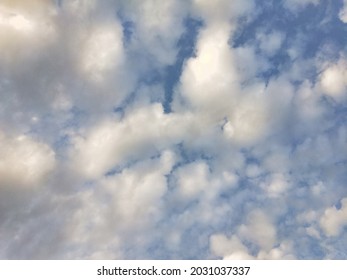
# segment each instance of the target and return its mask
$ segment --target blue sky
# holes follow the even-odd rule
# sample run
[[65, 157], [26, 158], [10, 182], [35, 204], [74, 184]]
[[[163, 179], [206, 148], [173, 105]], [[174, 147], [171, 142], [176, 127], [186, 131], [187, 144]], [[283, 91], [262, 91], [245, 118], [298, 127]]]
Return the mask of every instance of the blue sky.
[[347, 2], [335, 0], [181, 0], [155, 0], [135, 1], [111, 0], [7, 1], [0, 3], [0, 258], [5, 259], [347, 259], [347, 130], [346, 123], [347, 101]]

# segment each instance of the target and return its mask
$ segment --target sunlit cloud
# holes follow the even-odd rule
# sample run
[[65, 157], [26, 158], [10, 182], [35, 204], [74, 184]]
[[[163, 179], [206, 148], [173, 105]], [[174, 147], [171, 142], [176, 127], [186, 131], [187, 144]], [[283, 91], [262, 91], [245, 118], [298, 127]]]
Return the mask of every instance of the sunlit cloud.
[[346, 96], [347, 92], [346, 49], [346, 1], [293, 0], [279, 1], [226, 0], [156, 1], [90, 0], [62, 1], [35, 0], [31, 1], [1, 1], [0, 10], [0, 258], [5, 259], [345, 259], [347, 214], [346, 168], [347, 160]]

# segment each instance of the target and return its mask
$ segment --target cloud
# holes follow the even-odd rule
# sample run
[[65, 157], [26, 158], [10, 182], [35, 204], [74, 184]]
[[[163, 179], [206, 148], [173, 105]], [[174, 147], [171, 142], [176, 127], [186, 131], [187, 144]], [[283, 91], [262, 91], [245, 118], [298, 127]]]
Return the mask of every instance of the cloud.
[[[79, 210], [74, 212], [70, 220], [66, 225], [65, 230], [68, 237], [68, 242], [75, 246], [85, 248], [85, 253], [87, 258], [104, 258], [108, 253], [111, 256], [119, 258], [127, 258], [124, 254], [128, 247], [136, 251], [132, 246], [141, 246], [141, 244], [136, 245], [137, 242], [144, 242], [143, 246], [147, 246], [150, 241], [147, 236], [151, 230], [162, 218], [163, 210], [165, 206], [162, 199], [168, 190], [165, 176], [169, 174], [175, 162], [175, 156], [173, 152], [167, 150], [163, 152], [159, 158], [152, 160], [145, 160], [129, 168], [125, 168], [120, 172], [102, 179], [97, 184], [98, 188], [84, 191], [78, 198], [80, 205]], [[88, 248], [90, 244], [101, 250], [99, 255], [94, 251], [93, 247]], [[100, 208], [100, 204], [105, 206]]]
[[344, 0], [343, 2], [343, 6], [340, 11], [339, 13], [339, 17], [342, 22], [347, 23], [347, 1]]
[[[22, 59], [30, 60], [32, 55], [38, 55], [38, 52], [53, 41], [55, 37], [54, 18], [52, 7], [45, 1], [34, 1], [32, 6], [19, 4], [18, 1], [4, 1], [0, 6], [0, 22], [1, 36], [0, 38], [1, 60], [10, 67], [18, 66], [18, 62]], [[21, 48], [21, 44], [26, 44], [27, 48]]]
[[228, 135], [233, 140], [237, 143], [241, 145], [246, 145], [255, 143], [258, 140], [266, 133], [267, 126], [269, 118], [267, 108], [265, 102], [263, 98], [262, 93], [258, 95], [241, 98], [240, 102], [233, 112], [231, 112], [230, 117], [230, 121], [226, 124], [233, 129], [233, 133]]
[[195, 163], [184, 167], [179, 171], [178, 178], [178, 186], [180, 190], [181, 195], [188, 198], [192, 197], [196, 197], [200, 192], [208, 187], [208, 179], [206, 178], [208, 173], [208, 166], [204, 163]]
[[[229, 238], [223, 234], [215, 234], [210, 236], [210, 245], [211, 251], [214, 255], [222, 257], [228, 260], [238, 260], [243, 259], [247, 260], [258, 259], [296, 259], [292, 252], [293, 249], [290, 241], [284, 241], [278, 245], [276, 241], [276, 230], [274, 226], [263, 212], [256, 209], [248, 215], [248, 225], [240, 225], [237, 234], [233, 235]], [[250, 246], [244, 245], [248, 242], [254, 243], [258, 246], [257, 253], [251, 252]]]
[[93, 81], [98, 82], [102, 82], [102, 78], [111, 70], [121, 64], [124, 56], [123, 51], [122, 32], [119, 24], [109, 24], [109, 26], [98, 26], [94, 28], [96, 29], [90, 31], [84, 45], [84, 50], [82, 50], [81, 65], [81, 70], [86, 72], [86, 73]]
[[[79, 170], [89, 178], [97, 178], [105, 174], [112, 169], [129, 161], [154, 155], [172, 144], [179, 143], [192, 125], [191, 117], [188, 115], [165, 115], [161, 104], [152, 104], [147, 107], [137, 108], [133, 111], [129, 111], [127, 115], [124, 119], [120, 120], [116, 118], [105, 119], [80, 135], [78, 133], [73, 139], [74, 145], [71, 149], [71, 159], [78, 171]], [[86, 163], [82, 167], [80, 164], [81, 161]]]
[[268, 34], [264, 34], [258, 33], [257, 39], [259, 40], [259, 48], [267, 55], [271, 56], [275, 54], [281, 47], [282, 43], [283, 45], [284, 38], [283, 34], [277, 31], [278, 32], [273, 32]]
[[176, 45], [184, 30], [183, 23], [189, 9], [189, 1], [178, 2], [173, 0], [168, 0], [163, 3], [157, 0], [151, 0], [147, 1], [142, 1], [140, 5], [137, 1], [121, 1], [121, 5], [123, 8], [124, 17], [133, 23], [137, 35], [132, 37], [131, 48], [137, 52], [146, 51], [151, 60], [164, 66], [174, 64], [178, 52]]
[[[346, 180], [346, 63], [344, 45], [343, 12], [340, 4], [317, 1], [284, 1], [280, 3], [261, 1], [194, 0], [190, 1], [130, 1], [116, 0], [38, 1], [1, 1], [0, 11], [0, 259], [302, 259], [345, 258], [346, 196], [345, 184]], [[312, 10], [316, 16], [308, 16]]]
[[347, 75], [346, 68], [346, 60], [342, 57], [336, 64], [330, 65], [325, 69], [321, 75], [321, 79], [320, 84], [322, 92], [327, 95], [332, 97], [337, 101], [341, 101], [341, 99], [345, 99], [347, 84], [346, 80]]
[[210, 241], [211, 250], [215, 255], [223, 257], [226, 256], [227, 259], [234, 259], [238, 260], [243, 259], [253, 259], [253, 257], [248, 254], [248, 250], [246, 246], [244, 246], [241, 242], [236, 236], [232, 236], [229, 240], [225, 235], [221, 234], [216, 234], [211, 236]]
[[[228, 45], [229, 34], [230, 30], [228, 24], [216, 24], [202, 31], [198, 39], [197, 46], [196, 57], [189, 59], [183, 71], [181, 79], [182, 87], [182, 94], [190, 103], [193, 108], [195, 108], [209, 111], [213, 114], [218, 114], [222, 115], [227, 108], [222, 107], [221, 100], [228, 99], [232, 101], [231, 96], [237, 94], [237, 84], [234, 83], [237, 79], [236, 72], [233, 68], [233, 57], [230, 49]], [[220, 73], [225, 73], [224, 77]], [[234, 89], [235, 93], [231, 90]]]
[[338, 236], [341, 232], [343, 228], [343, 227], [347, 225], [347, 199], [343, 198], [341, 201], [341, 209], [336, 209], [336, 207], [330, 207], [325, 210], [324, 213], [320, 219], [320, 225], [324, 232], [327, 236]]
[[0, 188], [11, 189], [12, 187], [25, 188], [35, 188], [39, 187], [53, 170], [55, 166], [55, 153], [49, 146], [44, 143], [37, 142], [34, 140], [24, 135], [10, 136], [0, 132], [0, 139], [1, 147], [0, 152], [1, 156], [0, 165]]
[[255, 210], [249, 214], [247, 220], [247, 225], [241, 225], [239, 229], [239, 235], [246, 239], [256, 243], [261, 249], [268, 250], [272, 248], [276, 242], [276, 229], [265, 213], [260, 210]]

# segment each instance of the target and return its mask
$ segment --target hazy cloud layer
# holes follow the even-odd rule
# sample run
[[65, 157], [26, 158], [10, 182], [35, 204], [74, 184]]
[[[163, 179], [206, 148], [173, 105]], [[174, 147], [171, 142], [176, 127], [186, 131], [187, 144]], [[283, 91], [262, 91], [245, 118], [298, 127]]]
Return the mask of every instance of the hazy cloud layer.
[[346, 259], [347, 241], [347, 133], [346, 120], [347, 104], [346, 1], [309, 0], [305, 1], [199, 0], [182, 1], [64, 0], [60, 1], [33, 0], [29, 1], [1, 1], [0, 9], [0, 259], [342, 259]]

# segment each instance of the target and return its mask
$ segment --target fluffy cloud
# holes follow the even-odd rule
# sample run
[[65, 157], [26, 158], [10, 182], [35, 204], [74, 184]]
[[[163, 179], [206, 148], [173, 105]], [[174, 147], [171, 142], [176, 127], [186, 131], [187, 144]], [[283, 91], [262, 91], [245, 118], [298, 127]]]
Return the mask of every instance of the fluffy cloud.
[[[345, 258], [337, 248], [346, 248], [346, 171], [346, 59], [341, 28], [344, 8], [331, 3], [328, 10], [320, 1], [284, 1], [278, 4], [261, 1], [194, 0], [190, 1], [134, 1], [112, 0], [43, 1], [35, 0], [29, 4], [24, 1], [1, 1], [0, 11], [0, 258], [58, 259], [169, 259], [205, 258], [242, 259], [282, 259]], [[305, 6], [321, 12], [322, 20], [304, 16], [309, 11]]]
[[41, 185], [55, 166], [55, 154], [49, 146], [44, 143], [37, 142], [29, 137], [24, 135], [10, 136], [0, 132], [0, 188], [10, 189], [15, 187], [36, 188]]
[[347, 225], [347, 199], [345, 198], [341, 200], [341, 208], [339, 209], [333, 206], [333, 207], [328, 208], [325, 210], [323, 215], [320, 220], [320, 225], [324, 232], [327, 236], [336, 236], [340, 234], [343, 227]]
[[[228, 43], [230, 28], [228, 24], [216, 24], [204, 30], [198, 39], [196, 57], [190, 59], [187, 63], [181, 78], [182, 88], [182, 95], [187, 98], [193, 108], [210, 111], [214, 118], [223, 117], [223, 113], [228, 109], [231, 104], [222, 103], [223, 100], [234, 101], [231, 97], [237, 94], [237, 74], [233, 66], [233, 57], [230, 49]], [[220, 74], [225, 73], [225, 75]]]
[[[210, 247], [213, 254], [228, 260], [237, 260], [244, 259], [248, 260], [257, 259], [294, 259], [295, 257], [292, 253], [293, 248], [290, 241], [284, 241], [278, 245], [276, 241], [276, 230], [274, 226], [263, 212], [256, 209], [248, 215], [248, 224], [239, 226], [237, 234], [232, 235], [230, 238], [222, 234], [215, 234], [210, 236]], [[259, 247], [256, 251], [256, 253], [252, 252], [250, 248], [245, 245], [248, 241], [254, 243]]]
[[345, 99], [346, 92], [347, 86], [347, 81], [346, 60], [342, 57], [336, 64], [330, 65], [325, 69], [321, 75], [321, 79], [320, 84], [322, 92], [327, 95], [333, 97], [337, 101], [341, 101], [341, 99]]
[[275, 54], [280, 48], [283, 43], [284, 39], [284, 35], [278, 32], [272, 32], [274, 33], [264, 34], [259, 33], [257, 37], [259, 41], [259, 48], [267, 55], [271, 56]]
[[110, 71], [121, 63], [124, 56], [123, 51], [122, 32], [119, 24], [109, 24], [109, 26], [97, 26], [92, 30], [90, 32], [83, 47], [81, 58], [81, 66], [83, 72], [84, 70], [89, 77], [96, 82], [102, 82], [103, 77]]
[[[22, 61], [30, 62], [36, 57], [38, 57], [40, 52], [46, 47], [55, 41], [56, 31], [54, 21], [54, 11], [50, 5], [48, 5], [46, 1], [34, 1], [32, 6], [24, 4], [25, 5], [20, 4], [19, 1], [4, 1], [0, 6], [0, 27], [1, 31], [0, 42], [1, 55], [0, 58], [3, 64], [14, 70], [19, 67]], [[22, 48], [21, 45], [26, 45], [26, 48]]]
[[343, 2], [343, 6], [340, 11], [339, 14], [340, 20], [345, 23], [347, 23], [347, 1], [345, 0]]
[[[190, 115], [165, 115], [161, 104], [153, 104], [147, 107], [139, 108], [129, 111], [126, 117], [122, 119], [112, 118], [103, 120], [80, 135], [78, 134], [73, 138], [74, 145], [71, 150], [71, 162], [73, 162], [77, 170], [79, 170], [89, 178], [97, 178], [119, 165], [123, 165], [129, 161], [154, 155], [166, 147], [179, 142], [187, 132], [193, 125]], [[86, 163], [81, 167], [80, 162]]]
[[261, 249], [268, 250], [274, 246], [276, 242], [276, 229], [265, 213], [259, 210], [255, 210], [250, 213], [247, 219], [247, 225], [241, 225], [239, 229], [239, 235], [246, 239], [256, 243]]
[[179, 171], [178, 178], [178, 186], [180, 190], [181, 195], [188, 198], [193, 197], [195, 198], [198, 194], [200, 192], [207, 188], [209, 184], [208, 183], [207, 174], [208, 176], [208, 166], [204, 163], [194, 163], [184, 167]]
[[236, 260], [245, 259], [253, 259], [253, 257], [252, 256], [248, 254], [248, 250], [246, 246], [244, 246], [241, 242], [236, 236], [232, 236], [229, 240], [225, 235], [221, 234], [216, 234], [211, 236], [210, 241], [211, 246], [211, 250], [215, 255], [223, 257], [226, 256], [226, 259], [238, 259]]
[[122, 5], [124, 10], [124, 17], [134, 23], [137, 35], [132, 38], [132, 47], [139, 51], [147, 50], [150, 59], [162, 65], [169, 65], [174, 63], [178, 52], [176, 45], [184, 30], [183, 25], [189, 6], [189, 1], [178, 2], [173, 0], [166, 1], [163, 3], [157, 0], [151, 0], [147, 1], [142, 1], [140, 5], [137, 1], [122, 1]]
[[[146, 238], [146, 233], [161, 220], [164, 206], [162, 198], [167, 191], [166, 175], [170, 172], [172, 167], [175, 162], [175, 155], [170, 151], [164, 151], [158, 159], [154, 160], [146, 160], [130, 168], [125, 168], [121, 173], [117, 173], [101, 180], [98, 184], [98, 188], [84, 191], [78, 198], [81, 206], [73, 215], [67, 224], [65, 230], [71, 245], [85, 247], [86, 249], [85, 253], [87, 258], [103, 258], [109, 254], [114, 257], [122, 258], [123, 252], [130, 243], [137, 247], [136, 242], [141, 242], [141, 238]], [[94, 246], [100, 250], [104, 250], [99, 253], [94, 252]], [[151, 240], [142, 240], [144, 246]], [[108, 248], [114, 247], [112, 253]], [[88, 248], [90, 243], [93, 247]]]

